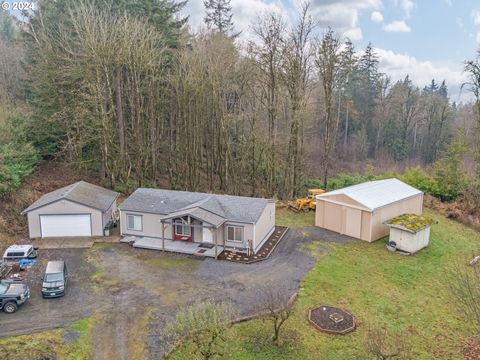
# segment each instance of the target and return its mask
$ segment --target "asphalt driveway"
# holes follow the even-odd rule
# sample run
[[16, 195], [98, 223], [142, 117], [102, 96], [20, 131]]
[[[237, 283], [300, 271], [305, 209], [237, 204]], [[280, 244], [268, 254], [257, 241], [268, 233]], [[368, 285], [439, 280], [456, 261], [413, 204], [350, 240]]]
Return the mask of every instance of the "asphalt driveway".
[[[297, 290], [300, 282], [316, 263], [316, 257], [309, 245], [313, 242], [327, 242], [344, 243], [356, 240], [314, 227], [290, 229], [268, 260], [248, 265], [210, 259], [200, 259], [182, 255], [151, 250], [135, 249], [125, 244], [96, 245], [91, 249], [64, 249], [40, 251], [38, 265], [30, 272], [28, 280], [32, 295], [31, 299], [14, 314], [8, 315], [0, 312], [0, 337], [12, 336], [65, 326], [76, 320], [89, 316], [95, 319], [92, 339], [95, 359], [123, 359], [138, 358], [139, 346], [143, 349], [147, 358], [160, 358], [165, 350], [160, 336], [165, 323], [174, 317], [180, 307], [207, 298], [230, 303], [240, 316], [250, 314], [255, 311], [255, 294], [258, 286], [269, 286], [286, 288], [293, 293]], [[47, 260], [64, 259], [69, 269], [70, 283], [65, 297], [58, 299], [42, 299], [40, 292], [42, 274]], [[325, 251], [314, 246], [315, 251]], [[138, 344], [144, 338], [144, 343]]]

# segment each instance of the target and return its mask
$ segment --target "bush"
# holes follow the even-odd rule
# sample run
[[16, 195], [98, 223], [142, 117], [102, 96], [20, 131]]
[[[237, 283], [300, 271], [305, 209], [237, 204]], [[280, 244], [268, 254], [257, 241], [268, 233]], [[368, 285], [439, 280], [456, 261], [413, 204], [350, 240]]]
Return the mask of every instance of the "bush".
[[435, 196], [438, 192], [438, 185], [436, 180], [425, 171], [418, 166], [416, 167], [409, 168], [400, 176], [400, 180], [401, 180], [410, 185], [424, 192]]
[[226, 338], [226, 334], [231, 325], [231, 319], [232, 315], [231, 310], [226, 304], [216, 304], [210, 300], [186, 307], [178, 312], [174, 321], [166, 325], [164, 337], [169, 343], [187, 345], [193, 345], [192, 349], [195, 354], [206, 360], [217, 357], [222, 359]]

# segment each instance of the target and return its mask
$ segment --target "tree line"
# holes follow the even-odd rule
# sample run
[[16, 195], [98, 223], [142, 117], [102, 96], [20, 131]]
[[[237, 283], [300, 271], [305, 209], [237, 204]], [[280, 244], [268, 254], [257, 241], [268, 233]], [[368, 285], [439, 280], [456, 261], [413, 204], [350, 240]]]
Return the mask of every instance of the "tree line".
[[[303, 4], [292, 24], [276, 13], [264, 13], [252, 22], [253, 37], [246, 42], [235, 29], [229, 0], [206, 0], [205, 29], [194, 32], [187, 27], [188, 19], [178, 15], [186, 3], [167, 0], [84, 0], [39, 1], [36, 10], [20, 23], [3, 11], [0, 20], [0, 102], [5, 114], [0, 123], [22, 124], [20, 139], [4, 139], [4, 143], [18, 141], [35, 151], [28, 161], [29, 167], [37, 158], [61, 158], [78, 167], [96, 170], [110, 187], [127, 191], [137, 186], [166, 186], [171, 188], [287, 198], [303, 193], [307, 179], [316, 178], [324, 188], [332, 176], [351, 164], [386, 158], [395, 163], [430, 165], [441, 159], [458, 132], [469, 142], [476, 139], [471, 105], [459, 106], [450, 101], [446, 81], [435, 81], [420, 89], [407, 74], [403, 80], [394, 82], [379, 70], [379, 59], [372, 44], [359, 51], [349, 39], [343, 39], [331, 28], [321, 33], [307, 3]], [[2, 148], [1, 158], [5, 167], [9, 154]]]

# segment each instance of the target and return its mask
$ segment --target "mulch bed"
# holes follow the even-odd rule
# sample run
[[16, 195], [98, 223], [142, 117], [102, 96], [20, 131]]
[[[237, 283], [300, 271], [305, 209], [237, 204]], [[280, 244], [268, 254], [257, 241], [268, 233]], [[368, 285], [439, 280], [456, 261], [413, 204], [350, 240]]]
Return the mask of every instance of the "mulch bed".
[[262, 246], [255, 255], [248, 256], [244, 253], [236, 252], [230, 250], [226, 250], [221, 253], [218, 257], [218, 259], [236, 262], [248, 264], [253, 263], [267, 259], [273, 251], [277, 245], [284, 236], [288, 230], [288, 227], [276, 226], [271, 236], [266, 240]]
[[354, 318], [351, 314], [344, 310], [338, 308], [322, 305], [315, 308], [309, 310], [308, 320], [319, 330], [325, 332], [333, 334], [345, 334], [354, 330], [355, 328], [355, 322]]

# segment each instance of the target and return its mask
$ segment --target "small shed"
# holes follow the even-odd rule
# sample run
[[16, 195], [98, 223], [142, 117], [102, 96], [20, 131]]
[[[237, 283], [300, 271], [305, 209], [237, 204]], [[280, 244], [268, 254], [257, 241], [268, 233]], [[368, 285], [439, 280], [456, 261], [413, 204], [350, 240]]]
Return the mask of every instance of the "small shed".
[[431, 219], [424, 216], [413, 214], [404, 214], [389, 220], [385, 223], [390, 227], [390, 232], [389, 245], [395, 247], [395, 249], [410, 253], [414, 253], [428, 246], [429, 242], [431, 225], [435, 222]]
[[422, 214], [423, 206], [423, 192], [395, 178], [390, 179], [371, 181], [325, 193], [317, 196], [315, 225], [335, 232], [371, 242], [379, 239], [389, 234], [389, 228], [385, 223], [388, 219], [407, 213]]

